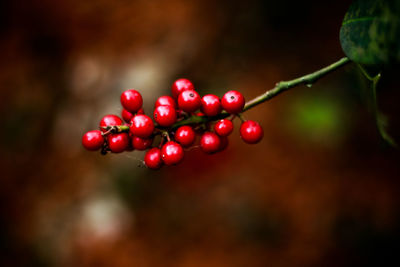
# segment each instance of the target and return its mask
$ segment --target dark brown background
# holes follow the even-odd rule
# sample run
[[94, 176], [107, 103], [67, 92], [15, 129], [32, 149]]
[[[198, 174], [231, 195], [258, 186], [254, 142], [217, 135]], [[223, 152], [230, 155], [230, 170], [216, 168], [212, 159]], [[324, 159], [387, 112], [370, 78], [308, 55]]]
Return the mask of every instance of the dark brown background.
[[[42, 0], [38, 1], [0, 1], [1, 59], [0, 63], [1, 109], [0, 264], [6, 266], [386, 266], [390, 260], [398, 260], [395, 249], [399, 239], [399, 152], [385, 145], [378, 136], [373, 117], [368, 110], [368, 84], [353, 64], [334, 72], [310, 88], [298, 87], [246, 113], [246, 117], [257, 120], [263, 125], [265, 136], [259, 145], [246, 145], [241, 141], [236, 129], [225, 152], [210, 156], [196, 150], [186, 153], [184, 163], [150, 172], [139, 163], [144, 154], [137, 152], [103, 156], [85, 151], [81, 145], [82, 133], [96, 127], [103, 114], [120, 113], [119, 96], [124, 89], [135, 88], [144, 95], [145, 110], [149, 113], [157, 96], [169, 93], [171, 83], [180, 76], [191, 79], [200, 93], [222, 94], [229, 89], [241, 90], [247, 99], [251, 99], [281, 80], [295, 78], [331, 63], [343, 56], [338, 38], [341, 21], [350, 1], [244, 1], [178, 0], [106, 1]], [[379, 104], [391, 120], [389, 132], [400, 142], [397, 69], [387, 69], [379, 86]]]

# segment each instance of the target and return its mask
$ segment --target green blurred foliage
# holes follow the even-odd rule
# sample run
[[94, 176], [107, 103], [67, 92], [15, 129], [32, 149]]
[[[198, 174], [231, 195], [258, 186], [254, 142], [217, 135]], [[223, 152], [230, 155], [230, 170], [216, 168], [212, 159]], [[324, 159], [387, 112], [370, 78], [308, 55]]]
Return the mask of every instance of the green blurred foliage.
[[[294, 131], [296, 132], [304, 138], [310, 141], [318, 144], [330, 146], [331, 145], [335, 145], [343, 139], [347, 131], [352, 130], [345, 126], [348, 125], [346, 114], [346, 111], [339, 101], [331, 96], [327, 95], [320, 95], [310, 95], [298, 98], [291, 108], [291, 110], [287, 117], [289, 117]], [[330, 88], [331, 90], [335, 90], [335, 88]]]

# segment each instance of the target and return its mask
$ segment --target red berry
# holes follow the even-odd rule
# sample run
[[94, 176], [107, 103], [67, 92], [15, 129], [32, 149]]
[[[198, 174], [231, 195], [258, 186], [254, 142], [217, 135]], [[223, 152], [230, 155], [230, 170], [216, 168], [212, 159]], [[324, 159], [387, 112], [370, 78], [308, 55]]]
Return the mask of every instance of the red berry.
[[251, 120], [247, 120], [241, 124], [240, 131], [240, 135], [244, 142], [251, 144], [253, 144], [257, 143], [262, 139], [263, 135], [263, 130], [259, 123]]
[[203, 97], [201, 101], [202, 104], [201, 109], [204, 114], [208, 116], [214, 116], [218, 115], [221, 111], [221, 105], [219, 97], [215, 95], [209, 94], [204, 96]]
[[161, 157], [161, 150], [158, 148], [152, 148], [146, 152], [144, 159], [145, 165], [150, 169], [159, 169], [162, 165], [163, 163]]
[[181, 93], [186, 90], [195, 90], [195, 89], [191, 81], [187, 79], [182, 78], [175, 81], [172, 86], [172, 95], [176, 100], [180, 94]]
[[195, 133], [192, 127], [190, 126], [182, 126], [178, 128], [175, 134], [175, 140], [185, 147], [190, 146], [195, 140]]
[[108, 141], [108, 145], [111, 151], [112, 152], [116, 153], [120, 153], [126, 150], [129, 146], [129, 141], [130, 141], [129, 137], [127, 133], [119, 133], [115, 134], [112, 134], [108, 135], [107, 139]]
[[214, 127], [214, 131], [220, 136], [227, 136], [231, 134], [233, 130], [233, 124], [230, 120], [226, 119], [222, 119], [216, 123]]
[[94, 151], [99, 150], [103, 145], [104, 141], [105, 141], [103, 136], [102, 135], [100, 130], [92, 130], [94, 131], [90, 131], [84, 134], [82, 138], [82, 144], [87, 150]]
[[153, 139], [151, 138], [141, 138], [137, 136], [133, 136], [132, 139], [132, 145], [134, 149], [139, 150], [145, 150], [151, 146], [153, 141]]
[[161, 153], [163, 162], [167, 165], [173, 165], [177, 164], [182, 160], [184, 156], [184, 152], [182, 146], [177, 143], [173, 141], [169, 141], [162, 146]]
[[121, 115], [124, 121], [128, 123], [130, 122], [134, 115], [135, 114], [133, 114], [127, 110], [126, 109], [122, 109]]
[[132, 113], [135, 113], [142, 107], [143, 101], [141, 94], [137, 91], [132, 89], [124, 91], [121, 95], [121, 98], [120, 98], [122, 106], [127, 110]]
[[134, 136], [138, 136], [142, 138], [146, 138], [150, 136], [153, 132], [154, 128], [154, 124], [152, 120], [149, 116], [140, 114], [134, 116], [131, 121], [130, 131]]
[[232, 114], [236, 114], [241, 112], [242, 111], [245, 104], [245, 100], [243, 96], [240, 92], [232, 90], [225, 93], [222, 99], [221, 104], [224, 110], [225, 109], [228, 113]]
[[200, 145], [202, 150], [207, 153], [212, 153], [217, 152], [220, 148], [220, 139], [215, 133], [209, 132], [207, 132], [203, 134], [200, 141]]
[[176, 108], [176, 103], [174, 99], [170, 96], [162, 96], [158, 98], [155, 103], [155, 108], [159, 106], [165, 106], [163, 105], [172, 106], [174, 108]]
[[188, 112], [193, 112], [201, 107], [201, 98], [199, 94], [196, 91], [192, 90], [186, 90], [179, 95], [178, 100], [178, 105], [181, 110]]
[[[122, 119], [115, 115], [107, 115], [103, 117], [100, 122], [100, 127], [112, 126], [121, 125], [122, 125], [123, 121], [122, 123]], [[104, 132], [106, 132], [108, 130], [102, 129], [100, 129]]]
[[154, 116], [154, 120], [161, 126], [166, 127], [172, 126], [176, 121], [177, 119], [177, 115], [175, 110], [173, 106], [166, 105], [162, 105], [155, 108], [153, 116]]
[[144, 110], [142, 109], [144, 108], [140, 108], [136, 113], [137, 114], [145, 114]]
[[206, 115], [202, 112], [197, 112], [195, 115], [201, 117]]

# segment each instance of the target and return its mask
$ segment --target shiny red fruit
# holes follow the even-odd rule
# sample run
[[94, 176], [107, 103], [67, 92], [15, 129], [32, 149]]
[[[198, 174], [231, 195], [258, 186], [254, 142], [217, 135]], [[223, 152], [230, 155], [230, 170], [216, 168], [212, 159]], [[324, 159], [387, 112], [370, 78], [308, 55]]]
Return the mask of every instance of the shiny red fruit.
[[120, 99], [122, 106], [127, 110], [132, 113], [135, 113], [142, 107], [143, 101], [141, 94], [137, 91], [133, 89], [129, 89], [131, 90], [127, 90], [122, 93]]
[[219, 121], [214, 125], [214, 131], [220, 136], [227, 136], [231, 134], [233, 130], [233, 125], [232, 121], [231, 121], [227, 119], [223, 119]]
[[178, 100], [178, 107], [184, 111], [189, 112], [193, 112], [201, 107], [201, 98], [199, 94], [196, 91], [192, 90], [186, 90], [179, 95]]
[[133, 136], [132, 139], [132, 145], [134, 149], [142, 151], [143, 150], [145, 150], [151, 146], [153, 141], [153, 138], [141, 138], [137, 136]]
[[155, 108], [159, 106], [163, 106], [167, 105], [168, 106], [173, 106], [171, 107], [176, 108], [176, 101], [170, 96], [162, 96], [158, 98], [155, 103]]
[[171, 90], [172, 88], [172, 95], [176, 100], [178, 97], [183, 91], [188, 90], [195, 90], [195, 89], [191, 81], [187, 79], [182, 78], [177, 80], [173, 83]]
[[253, 144], [257, 143], [262, 139], [263, 135], [263, 130], [259, 123], [251, 120], [247, 120], [241, 124], [240, 131], [240, 135], [244, 142], [248, 143], [249, 144]]
[[203, 113], [207, 116], [214, 116], [218, 115], [221, 111], [222, 107], [221, 106], [220, 100], [218, 96], [210, 94], [203, 96], [201, 100], [201, 109]]
[[195, 140], [196, 135], [192, 127], [185, 125], [187, 126], [182, 126], [178, 128], [175, 134], [175, 140], [185, 147], [192, 145]]
[[182, 146], [177, 143], [173, 141], [169, 141], [162, 146], [161, 153], [163, 162], [167, 165], [173, 165], [177, 164], [182, 161], [182, 160], [184, 156], [184, 152]]
[[127, 110], [126, 109], [122, 109], [121, 115], [124, 121], [128, 123], [130, 122], [134, 115], [135, 114], [133, 114]]
[[169, 105], [163, 105], [155, 108], [153, 116], [154, 116], [154, 120], [161, 126], [166, 127], [172, 126], [176, 121], [177, 119], [177, 115], [174, 107]]
[[137, 114], [145, 114], [144, 110], [142, 109], [144, 108], [140, 108], [136, 113]]
[[207, 153], [213, 153], [219, 151], [221, 142], [220, 143], [220, 138], [215, 133], [209, 132], [207, 132], [203, 134], [200, 141], [200, 146], [203, 151]]
[[142, 138], [146, 138], [150, 136], [153, 132], [154, 128], [154, 124], [152, 120], [149, 116], [140, 114], [134, 116], [131, 121], [130, 131], [132, 135], [137, 136]]
[[127, 133], [118, 133], [116, 134], [111, 134], [107, 136], [108, 144], [110, 150], [114, 153], [120, 153], [126, 150], [129, 146], [130, 139]]
[[242, 112], [243, 109], [245, 104], [245, 100], [243, 96], [240, 92], [232, 90], [225, 93], [221, 101], [221, 104], [224, 110], [231, 114], [236, 114]]
[[150, 169], [154, 169], [154, 170], [158, 169], [162, 166], [163, 162], [161, 156], [161, 150], [158, 148], [152, 148], [146, 152], [144, 159], [145, 165]]
[[201, 117], [206, 115], [202, 112], [197, 112], [195, 115]]
[[94, 131], [90, 131], [84, 134], [82, 138], [82, 144], [86, 150], [93, 151], [99, 150], [103, 146], [104, 142], [105, 141], [103, 136], [102, 135], [100, 130], [92, 130]]
[[[107, 115], [103, 117], [100, 122], [100, 127], [112, 126], [121, 125], [123, 124], [122, 119], [115, 115]], [[106, 132], [108, 130], [102, 129], [100, 129], [104, 132]]]

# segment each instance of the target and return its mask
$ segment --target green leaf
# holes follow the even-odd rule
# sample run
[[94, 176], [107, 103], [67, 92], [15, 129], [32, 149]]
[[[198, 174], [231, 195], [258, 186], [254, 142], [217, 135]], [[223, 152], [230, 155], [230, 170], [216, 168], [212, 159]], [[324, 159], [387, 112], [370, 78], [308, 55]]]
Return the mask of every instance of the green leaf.
[[398, 63], [400, 62], [400, 0], [354, 0], [347, 12], [344, 18], [340, 32], [340, 40], [342, 48], [347, 57], [357, 63], [368, 65], [376, 65]]

